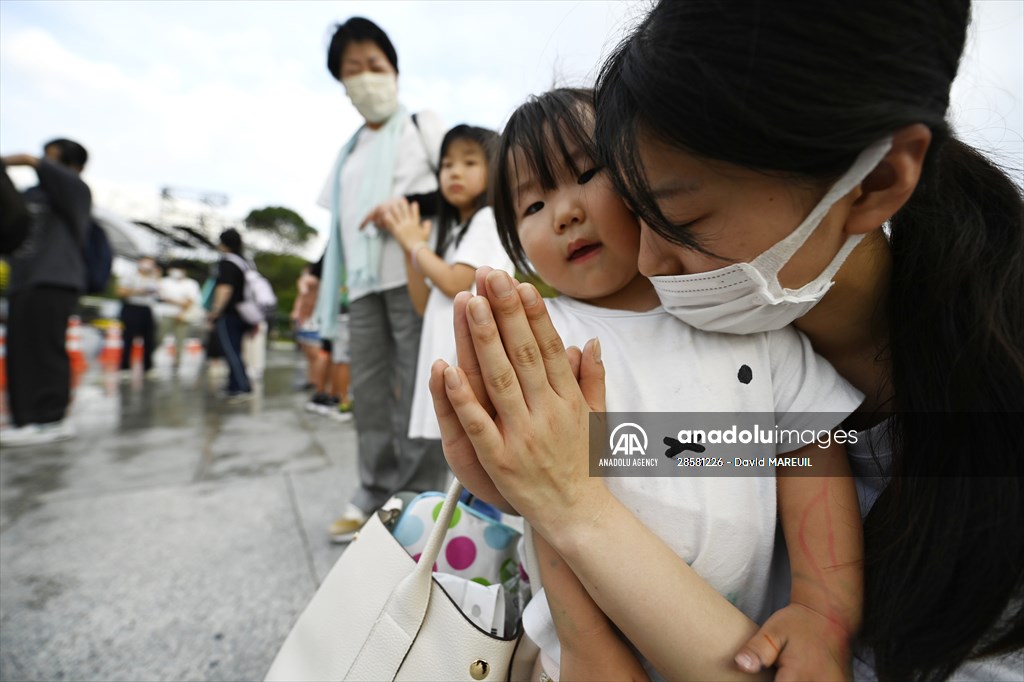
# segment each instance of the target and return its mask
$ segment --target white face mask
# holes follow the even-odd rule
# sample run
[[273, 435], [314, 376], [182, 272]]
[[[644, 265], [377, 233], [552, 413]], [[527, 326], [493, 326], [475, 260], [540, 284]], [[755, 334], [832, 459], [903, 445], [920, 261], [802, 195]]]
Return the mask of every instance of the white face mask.
[[169, 276], [174, 279], [183, 279], [186, 273], [182, 270], [169, 270]]
[[656, 276], [650, 279], [664, 307], [671, 315], [692, 326], [706, 331], [745, 334], [781, 329], [803, 315], [821, 300], [833, 284], [832, 278], [864, 235], [850, 235], [834, 258], [816, 278], [798, 289], [785, 289], [779, 284], [778, 274], [819, 225], [832, 206], [845, 196], [875, 168], [891, 147], [891, 138], [887, 138], [872, 145], [860, 154], [852, 166], [832, 187], [795, 230], [749, 263], [738, 263], [712, 271], [692, 275]]
[[395, 74], [365, 72], [361, 74], [342, 80], [347, 95], [360, 114], [370, 123], [380, 123], [386, 120], [398, 110], [397, 90], [397, 78]]

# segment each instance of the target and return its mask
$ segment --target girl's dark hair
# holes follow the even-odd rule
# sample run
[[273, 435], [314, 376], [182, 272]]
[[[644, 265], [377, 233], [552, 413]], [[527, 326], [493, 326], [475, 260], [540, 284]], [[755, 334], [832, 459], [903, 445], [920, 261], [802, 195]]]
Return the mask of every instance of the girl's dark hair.
[[[459, 210], [445, 199], [442, 193], [438, 191], [439, 200], [436, 249], [436, 254], [443, 259], [445, 251], [450, 243], [454, 240], [454, 244], [458, 245], [474, 215], [482, 208], [488, 205], [488, 193], [485, 191], [477, 198], [473, 212], [465, 222], [461, 221]], [[492, 163], [498, 135], [494, 130], [463, 124], [459, 124], [447, 132], [442, 142], [439, 156], [443, 166], [443, 160], [451, 144], [458, 140], [467, 140], [478, 144], [483, 150], [488, 169]], [[439, 165], [437, 176], [439, 184], [441, 170]]]
[[328, 48], [326, 66], [332, 77], [340, 81], [340, 64], [346, 47], [352, 42], [373, 42], [380, 48], [396, 72], [398, 72], [398, 60], [396, 50], [387, 35], [377, 24], [363, 17], [352, 17], [342, 24], [337, 24]]
[[74, 141], [63, 138], [59, 138], [47, 142], [43, 147], [44, 151], [51, 147], [56, 147], [59, 151], [59, 160], [61, 164], [72, 168], [76, 168], [80, 170], [84, 168], [88, 159], [88, 154], [86, 149], [80, 144]]
[[[501, 242], [515, 265], [522, 272], [533, 273], [519, 238], [514, 194], [519, 178], [527, 172], [537, 179], [543, 190], [554, 190], [564, 169], [577, 176], [582, 172], [573, 156], [576, 150], [593, 159], [598, 158], [593, 136], [593, 91], [588, 89], [559, 88], [540, 95], [532, 96], [511, 115], [500, 138], [491, 176], [491, 200]], [[516, 166], [518, 150], [527, 165], [522, 171]]]
[[664, 0], [616, 50], [601, 70], [596, 93], [598, 147], [617, 185], [650, 228], [674, 243], [700, 248], [693, 238], [658, 211], [636, 151], [639, 133], [702, 157], [826, 184], [847, 169], [861, 150], [887, 135], [916, 122], [929, 126], [933, 136], [916, 191], [889, 223], [893, 270], [886, 307], [894, 399], [888, 427], [893, 450], [892, 480], [865, 520], [865, 609], [861, 640], [872, 652], [880, 679], [945, 679], [968, 659], [1024, 648], [1024, 458], [1020, 428], [1024, 391], [1024, 236], [1021, 189], [987, 158], [954, 138], [945, 116], [969, 21], [969, 0], [817, 0], [807, 3], [736, 0]]

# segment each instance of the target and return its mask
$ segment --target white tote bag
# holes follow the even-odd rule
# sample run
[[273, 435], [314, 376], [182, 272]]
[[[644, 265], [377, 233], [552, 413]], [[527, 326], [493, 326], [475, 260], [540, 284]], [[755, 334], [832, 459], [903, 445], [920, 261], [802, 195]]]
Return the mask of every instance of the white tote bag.
[[432, 577], [432, 570], [450, 525], [462, 487], [456, 480], [449, 490], [434, 527], [418, 562], [414, 561], [384, 525], [378, 514], [373, 514], [332, 569], [286, 639], [266, 677], [267, 682], [341, 680], [501, 680], [526, 679], [537, 649], [524, 637], [520, 655], [515, 655], [521, 637], [501, 638], [480, 629], [465, 616]]

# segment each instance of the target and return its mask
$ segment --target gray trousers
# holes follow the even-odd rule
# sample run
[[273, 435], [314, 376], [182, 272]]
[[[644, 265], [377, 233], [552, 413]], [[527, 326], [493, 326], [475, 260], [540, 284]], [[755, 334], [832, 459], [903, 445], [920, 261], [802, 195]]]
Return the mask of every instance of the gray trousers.
[[380, 507], [395, 492], [402, 490], [424, 491], [444, 489], [448, 470], [439, 441], [408, 438], [408, 429], [416, 372], [422, 321], [413, 306], [406, 286], [364, 296], [350, 304], [350, 341], [353, 408], [358, 441], [358, 458], [360, 485], [350, 501], [367, 514]]

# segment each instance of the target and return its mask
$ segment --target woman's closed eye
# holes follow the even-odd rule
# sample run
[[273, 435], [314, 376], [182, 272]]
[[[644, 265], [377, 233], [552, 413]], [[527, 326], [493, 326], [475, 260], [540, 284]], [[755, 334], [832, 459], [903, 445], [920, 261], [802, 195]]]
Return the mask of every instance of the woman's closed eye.
[[602, 167], [598, 166], [588, 170], [584, 172], [579, 176], [577, 180], [578, 184], [582, 185], [587, 183], [600, 172], [601, 168]]

